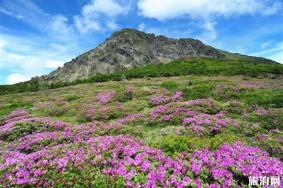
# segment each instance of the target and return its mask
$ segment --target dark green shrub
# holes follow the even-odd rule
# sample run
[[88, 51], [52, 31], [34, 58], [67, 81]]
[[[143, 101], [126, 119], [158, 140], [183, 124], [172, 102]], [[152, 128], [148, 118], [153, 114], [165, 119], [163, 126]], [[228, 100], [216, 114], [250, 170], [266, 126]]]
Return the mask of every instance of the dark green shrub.
[[133, 99], [134, 95], [134, 92], [133, 88], [129, 87], [127, 88], [123, 88], [123, 90], [119, 92], [117, 96], [116, 97], [119, 102], [125, 102]]
[[200, 85], [190, 86], [192, 87], [187, 87], [180, 89], [183, 92], [186, 99], [196, 99], [207, 98], [211, 96], [212, 95], [213, 85], [209, 84], [198, 84]]
[[163, 137], [161, 141], [155, 144], [154, 147], [160, 148], [166, 153], [170, 155], [176, 154], [181, 152], [186, 151], [188, 150], [190, 146], [190, 142], [188, 137], [187, 136], [183, 136], [171, 135], [169, 136]]
[[7, 106], [1, 106], [0, 111], [0, 116], [6, 115], [14, 110], [18, 108], [30, 108], [34, 105], [30, 102], [16, 100], [11, 101]]
[[225, 143], [233, 143], [239, 140], [243, 142], [247, 142], [246, 139], [241, 136], [241, 135], [229, 133], [221, 133], [213, 137], [203, 137], [191, 136], [177, 135], [173, 135], [162, 137], [162, 139], [157, 142], [152, 144], [153, 147], [159, 148], [161, 149], [169, 155], [174, 155], [184, 151], [191, 153], [198, 149], [204, 148], [207, 147], [212, 150], [215, 150]]
[[175, 81], [164, 81], [161, 85], [161, 87], [165, 88], [171, 91], [176, 91], [178, 87], [179, 84]]
[[283, 89], [258, 89], [260, 90], [249, 91], [245, 93], [240, 94], [239, 96], [242, 101], [249, 105], [257, 105], [267, 107], [282, 108], [283, 106]]
[[76, 95], [66, 95], [65, 98], [67, 101], [71, 101], [79, 99], [80, 97]]
[[55, 186], [56, 187], [60, 188], [69, 187], [86, 187], [105, 188], [114, 187], [121, 188], [125, 187], [124, 179], [121, 177], [110, 177], [102, 173], [99, 168], [88, 165], [80, 169], [75, 167], [65, 170], [67, 171], [59, 172], [58, 170], [52, 169], [49, 170], [46, 175], [47, 175], [49, 180], [54, 182]]
[[67, 110], [64, 106], [58, 106], [54, 107], [52, 109], [48, 109], [47, 112], [49, 116], [54, 116], [58, 117], [63, 115], [67, 113], [68, 112], [68, 108]]
[[0, 135], [0, 140], [9, 141], [13, 141], [19, 138], [33, 133], [36, 132], [48, 131], [48, 125], [42, 122], [18, 122], [16, 123], [15, 124], [13, 130], [5, 133], [5, 134]]
[[248, 118], [248, 121], [256, 123], [258, 123], [260, 127], [268, 131], [277, 129], [282, 131], [283, 129], [283, 112], [269, 112], [269, 113], [265, 115], [265, 114], [252, 113]]

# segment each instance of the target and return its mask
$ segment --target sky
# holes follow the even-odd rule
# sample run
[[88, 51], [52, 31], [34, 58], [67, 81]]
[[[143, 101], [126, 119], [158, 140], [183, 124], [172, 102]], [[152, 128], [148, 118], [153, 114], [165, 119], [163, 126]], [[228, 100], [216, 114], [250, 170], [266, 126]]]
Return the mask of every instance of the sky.
[[0, 0], [0, 84], [12, 84], [27, 80], [33, 77], [47, 74], [84, 52], [94, 48], [114, 32], [126, 28], [132, 28], [159, 35], [175, 38], [196, 38], [207, 44], [223, 50], [268, 58], [283, 63], [283, 0]]

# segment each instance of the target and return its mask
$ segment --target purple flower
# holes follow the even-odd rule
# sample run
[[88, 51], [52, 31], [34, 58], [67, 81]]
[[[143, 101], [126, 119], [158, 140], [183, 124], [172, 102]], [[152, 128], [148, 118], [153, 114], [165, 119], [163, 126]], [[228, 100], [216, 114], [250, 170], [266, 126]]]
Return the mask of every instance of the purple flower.
[[96, 95], [96, 97], [97, 101], [103, 104], [105, 104], [111, 102], [116, 96], [116, 91], [104, 91], [99, 93]]

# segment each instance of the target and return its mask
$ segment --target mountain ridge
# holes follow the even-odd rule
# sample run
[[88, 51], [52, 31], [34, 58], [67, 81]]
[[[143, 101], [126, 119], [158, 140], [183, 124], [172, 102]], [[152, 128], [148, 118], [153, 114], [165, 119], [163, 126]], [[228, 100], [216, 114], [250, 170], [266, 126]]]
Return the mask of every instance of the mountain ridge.
[[[199, 40], [195, 39], [187, 38], [174, 39], [166, 37], [162, 35], [149, 34], [144, 32], [133, 29], [127, 29], [127, 28], [114, 33], [102, 43], [95, 48], [88, 51], [71, 60], [49, 74], [44, 76], [32, 78], [34, 80], [47, 83], [64, 82], [69, 82], [82, 79], [86, 79], [97, 74], [107, 74], [128, 69], [142, 66], [150, 64], [159, 64], [168, 63], [174, 60], [190, 57], [207, 57], [222, 60], [229, 58], [241, 59], [246, 58], [248, 59], [252, 57], [235, 54], [219, 50], [203, 43]], [[255, 59], [270, 63], [274, 63], [275, 62], [264, 58], [257, 58]]]

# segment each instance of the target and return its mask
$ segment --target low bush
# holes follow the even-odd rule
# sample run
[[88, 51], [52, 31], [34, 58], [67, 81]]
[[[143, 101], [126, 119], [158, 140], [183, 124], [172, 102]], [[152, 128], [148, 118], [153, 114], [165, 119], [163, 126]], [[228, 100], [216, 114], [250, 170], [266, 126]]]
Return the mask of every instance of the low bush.
[[242, 101], [249, 105], [257, 105], [267, 107], [282, 108], [283, 106], [283, 89], [259, 89], [257, 90], [251, 91], [243, 93], [242, 92], [239, 96], [241, 101]]
[[200, 84], [193, 86], [182, 88], [181, 90], [184, 94], [185, 99], [198, 99], [207, 98], [211, 97], [212, 93], [211, 91], [213, 90], [214, 86], [208, 83], [202, 83], [204, 84]]
[[173, 92], [175, 92], [177, 89], [179, 85], [176, 81], [164, 81], [161, 85], [161, 87], [165, 88]]
[[79, 99], [80, 97], [76, 95], [66, 95], [65, 98], [67, 101], [71, 101]]

